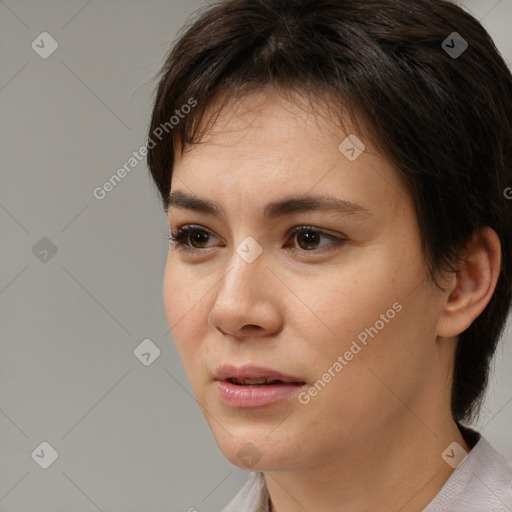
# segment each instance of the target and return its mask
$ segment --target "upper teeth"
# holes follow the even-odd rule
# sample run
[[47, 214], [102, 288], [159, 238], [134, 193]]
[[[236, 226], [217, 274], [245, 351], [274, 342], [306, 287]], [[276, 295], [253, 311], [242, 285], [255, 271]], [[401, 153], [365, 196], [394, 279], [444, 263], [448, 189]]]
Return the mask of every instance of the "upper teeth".
[[249, 385], [258, 385], [265, 384], [272, 381], [266, 378], [243, 378], [245, 379], [232, 378], [233, 381], [238, 384]]

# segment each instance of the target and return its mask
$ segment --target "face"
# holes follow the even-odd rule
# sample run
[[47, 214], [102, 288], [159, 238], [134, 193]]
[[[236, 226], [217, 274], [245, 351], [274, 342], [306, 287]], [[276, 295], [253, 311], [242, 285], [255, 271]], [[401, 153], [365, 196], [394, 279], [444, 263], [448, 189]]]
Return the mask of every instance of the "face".
[[[303, 104], [288, 102], [276, 95], [257, 93], [224, 110], [203, 142], [176, 156], [171, 192], [178, 198], [168, 212], [171, 232], [190, 224], [194, 229], [181, 240], [186, 246], [171, 243], [164, 277], [164, 299], [167, 319], [192, 388], [221, 451], [234, 464], [254, 470], [283, 470], [315, 467], [345, 451], [380, 441], [384, 432], [394, 432], [410, 420], [411, 413], [402, 405], [428, 402], [436, 360], [436, 326], [443, 302], [425, 277], [418, 227], [412, 202], [395, 169], [358, 135], [367, 148], [359, 157], [357, 143]], [[185, 193], [216, 204], [218, 212], [208, 212], [182, 199]], [[298, 197], [330, 198], [338, 203], [336, 208], [320, 207], [311, 200], [288, 201]], [[264, 376], [268, 381], [243, 381]]]

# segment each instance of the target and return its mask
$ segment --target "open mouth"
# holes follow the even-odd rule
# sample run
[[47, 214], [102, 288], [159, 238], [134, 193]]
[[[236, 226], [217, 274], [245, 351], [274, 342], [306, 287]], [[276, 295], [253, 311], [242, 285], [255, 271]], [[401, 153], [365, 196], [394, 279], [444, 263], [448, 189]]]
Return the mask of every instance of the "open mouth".
[[213, 376], [219, 396], [227, 406], [234, 408], [256, 408], [272, 406], [279, 403], [286, 404], [297, 394], [298, 388], [307, 384], [297, 375], [288, 375], [272, 369], [253, 365], [238, 366], [230, 365], [223, 365], [218, 368]]
[[277, 379], [259, 378], [243, 378], [241, 379], [232, 377], [225, 380], [239, 386], [263, 386], [284, 384], [289, 385], [295, 385], [299, 386], [304, 384], [304, 382], [285, 382], [281, 380]]

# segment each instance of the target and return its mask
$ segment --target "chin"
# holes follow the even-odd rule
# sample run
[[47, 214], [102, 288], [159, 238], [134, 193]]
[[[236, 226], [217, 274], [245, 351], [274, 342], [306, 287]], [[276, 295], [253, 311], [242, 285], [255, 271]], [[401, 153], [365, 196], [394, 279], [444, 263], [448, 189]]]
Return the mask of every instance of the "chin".
[[281, 471], [288, 470], [299, 461], [293, 461], [293, 454], [301, 453], [299, 447], [286, 444], [287, 437], [285, 431], [280, 432], [280, 436], [275, 431], [269, 438], [269, 429], [245, 428], [243, 434], [239, 434], [226, 424], [226, 429], [229, 434], [217, 425], [212, 431], [218, 447], [226, 459], [233, 464], [243, 469], [251, 471]]

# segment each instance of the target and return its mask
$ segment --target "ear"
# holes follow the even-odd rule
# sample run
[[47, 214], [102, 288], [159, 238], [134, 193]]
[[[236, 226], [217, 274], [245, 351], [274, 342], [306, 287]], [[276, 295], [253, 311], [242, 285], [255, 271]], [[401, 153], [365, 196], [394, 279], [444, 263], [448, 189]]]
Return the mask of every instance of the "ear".
[[482, 312], [489, 302], [494, 292], [501, 268], [501, 247], [499, 238], [494, 230], [488, 227], [484, 227], [475, 234], [467, 245], [465, 252], [466, 257], [457, 272], [450, 281], [447, 291], [447, 298], [439, 319], [437, 335], [446, 338], [455, 336], [467, 329]]

